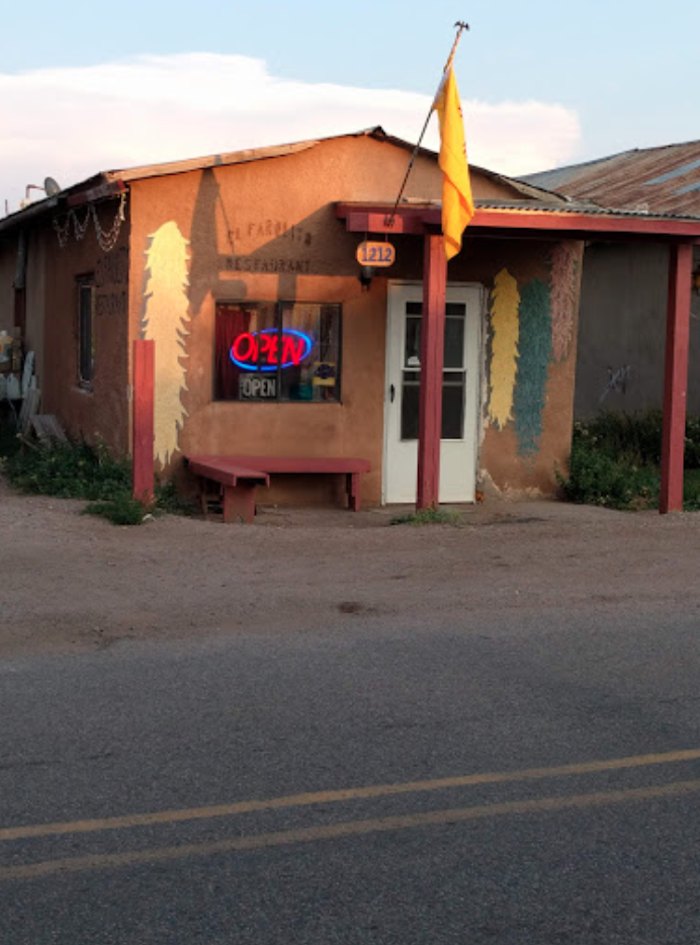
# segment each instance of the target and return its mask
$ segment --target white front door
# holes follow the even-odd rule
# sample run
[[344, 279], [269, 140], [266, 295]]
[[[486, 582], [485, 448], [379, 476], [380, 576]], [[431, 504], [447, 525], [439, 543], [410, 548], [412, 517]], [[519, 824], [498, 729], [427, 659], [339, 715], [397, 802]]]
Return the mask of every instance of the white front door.
[[[479, 401], [480, 326], [482, 290], [479, 286], [450, 284], [447, 288], [446, 304], [439, 498], [441, 502], [474, 502]], [[414, 503], [416, 499], [418, 416], [420, 376], [420, 339], [422, 308], [422, 284], [390, 284], [388, 302], [385, 437], [383, 499], [384, 503]]]

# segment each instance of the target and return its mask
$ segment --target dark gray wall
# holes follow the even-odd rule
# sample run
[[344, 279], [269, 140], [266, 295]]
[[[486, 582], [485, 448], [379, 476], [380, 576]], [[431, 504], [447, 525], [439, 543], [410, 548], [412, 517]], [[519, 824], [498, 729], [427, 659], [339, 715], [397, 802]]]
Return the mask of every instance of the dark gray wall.
[[[582, 284], [574, 413], [576, 419], [590, 418], [603, 409], [629, 412], [662, 407], [669, 251], [667, 246], [659, 245], [595, 243], [585, 249]], [[700, 295], [692, 293], [692, 305], [688, 405], [689, 412], [700, 414], [700, 376], [697, 368], [700, 356]]]

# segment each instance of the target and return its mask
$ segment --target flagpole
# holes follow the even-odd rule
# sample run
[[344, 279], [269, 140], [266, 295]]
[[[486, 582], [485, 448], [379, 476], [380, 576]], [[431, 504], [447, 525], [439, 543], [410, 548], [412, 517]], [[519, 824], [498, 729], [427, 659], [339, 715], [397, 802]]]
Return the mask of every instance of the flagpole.
[[[398, 207], [421, 144], [429, 123], [434, 107], [435, 98], [433, 99], [418, 140], [412, 152], [406, 172], [394, 205], [390, 214], [386, 217], [385, 222], [387, 226], [392, 227]], [[469, 24], [463, 21], [457, 21], [454, 25], [457, 31], [450, 53], [443, 69], [443, 79], [452, 63], [463, 31], [470, 29]]]

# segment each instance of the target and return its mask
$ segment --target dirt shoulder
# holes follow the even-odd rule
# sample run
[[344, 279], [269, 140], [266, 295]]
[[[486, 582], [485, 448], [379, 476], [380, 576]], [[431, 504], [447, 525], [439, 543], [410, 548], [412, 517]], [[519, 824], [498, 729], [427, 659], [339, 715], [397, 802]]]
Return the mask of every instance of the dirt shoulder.
[[2, 578], [0, 589], [0, 658], [36, 652], [106, 648], [127, 640], [180, 638], [279, 629], [340, 631], [350, 620], [398, 620], [418, 626], [438, 613], [462, 628], [474, 617], [501, 608], [519, 608], [524, 614], [545, 607], [566, 610], [584, 603], [609, 613], [617, 607], [674, 608], [700, 613], [697, 573], [700, 512], [663, 517], [654, 512], [624, 513], [542, 500], [512, 501], [493, 499], [461, 510], [461, 525], [390, 525], [398, 510], [369, 510], [354, 514], [338, 509], [262, 509], [253, 526], [224, 526], [220, 521], [165, 515], [138, 527], [120, 527], [81, 513], [84, 502], [19, 495], [0, 479], [0, 519]]

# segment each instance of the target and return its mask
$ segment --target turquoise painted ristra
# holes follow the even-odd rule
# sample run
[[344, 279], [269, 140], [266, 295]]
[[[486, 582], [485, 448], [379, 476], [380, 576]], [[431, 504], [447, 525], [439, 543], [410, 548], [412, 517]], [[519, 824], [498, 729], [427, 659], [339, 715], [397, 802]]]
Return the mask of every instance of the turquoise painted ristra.
[[519, 354], [514, 400], [515, 429], [518, 442], [518, 450], [521, 455], [531, 455], [537, 451], [542, 430], [542, 420], [545, 403], [548, 367], [552, 352], [552, 326], [550, 292], [549, 287], [539, 279], [535, 279], [521, 287]]

